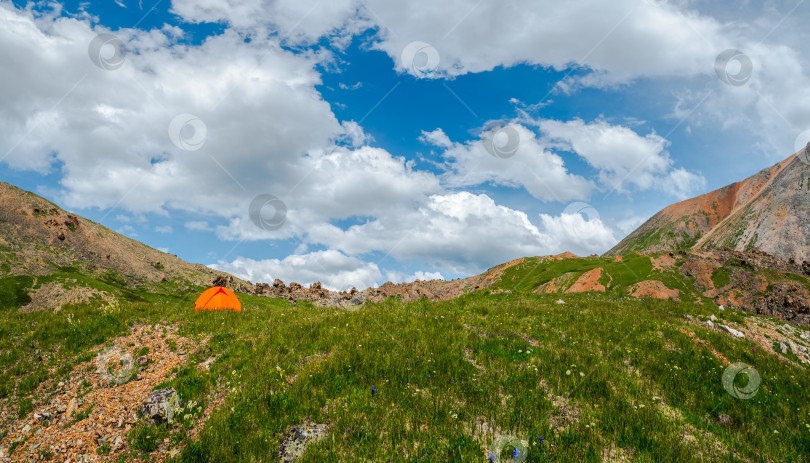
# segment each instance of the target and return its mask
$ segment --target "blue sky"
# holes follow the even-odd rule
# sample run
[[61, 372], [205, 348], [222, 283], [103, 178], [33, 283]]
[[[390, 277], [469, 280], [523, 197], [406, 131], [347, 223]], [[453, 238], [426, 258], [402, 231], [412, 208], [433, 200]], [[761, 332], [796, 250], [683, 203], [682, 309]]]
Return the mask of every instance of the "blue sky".
[[[664, 206], [740, 180], [787, 157], [810, 139], [810, 92], [805, 25], [810, 6], [788, 1], [724, 4], [695, 1], [618, 0], [614, 2], [482, 1], [413, 2], [367, 1], [124, 0], [109, 2], [28, 3], [0, 1], [0, 57], [7, 65], [0, 73], [0, 179], [44, 196], [73, 211], [156, 248], [257, 281], [318, 282], [340, 289], [422, 278], [467, 276], [516, 257], [572, 251], [579, 254], [602, 253]], [[266, 199], [269, 194], [285, 206], [283, 216]], [[265, 198], [250, 215], [255, 198]], [[498, 146], [515, 149], [498, 155]], [[115, 56], [115, 43], [126, 53]]]

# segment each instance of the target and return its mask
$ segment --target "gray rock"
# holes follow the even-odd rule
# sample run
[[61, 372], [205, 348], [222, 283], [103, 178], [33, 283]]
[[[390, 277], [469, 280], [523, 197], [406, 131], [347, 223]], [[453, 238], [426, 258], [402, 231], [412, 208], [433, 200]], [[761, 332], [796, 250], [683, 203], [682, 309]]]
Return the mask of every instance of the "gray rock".
[[712, 320], [713, 322], [718, 320], [716, 316], [715, 315], [711, 315], [710, 318], [711, 322]]
[[22, 428], [21, 432], [24, 434], [26, 434], [31, 431], [31, 426], [27, 424]]
[[788, 347], [787, 343], [784, 341], [780, 341], [779, 343], [779, 347], [781, 351], [783, 354], [787, 354], [789, 348]]
[[158, 423], [171, 422], [182, 410], [182, 402], [176, 390], [170, 387], [153, 391], [145, 398], [141, 405], [140, 410], [144, 417]]
[[718, 327], [723, 330], [735, 337], [740, 338], [745, 338], [745, 337], [744, 333], [740, 331], [723, 324], [718, 324]]
[[295, 426], [291, 428], [279, 449], [279, 455], [281, 462], [286, 463], [297, 461], [302, 456], [305, 451], [307, 446], [315, 442], [324, 438], [328, 433], [328, 425], [324, 424], [302, 424], [304, 425]]
[[788, 350], [794, 354], [798, 355], [803, 352], [807, 351], [806, 347], [798, 345], [792, 339], [787, 339], [779, 343], [783, 354], [787, 353]]
[[714, 325], [711, 320], [710, 320], [706, 322], [708, 327], [710, 328], [714, 328]]
[[139, 365], [146, 365], [148, 362], [148, 358], [145, 356], [141, 356], [136, 360], [136, 364]]

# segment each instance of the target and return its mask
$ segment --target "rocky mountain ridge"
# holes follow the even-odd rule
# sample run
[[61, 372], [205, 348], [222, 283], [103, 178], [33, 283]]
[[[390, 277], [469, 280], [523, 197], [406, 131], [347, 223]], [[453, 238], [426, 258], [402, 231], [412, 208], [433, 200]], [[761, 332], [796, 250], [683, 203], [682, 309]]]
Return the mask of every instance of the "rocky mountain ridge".
[[657, 213], [605, 254], [612, 256], [632, 252], [653, 253], [682, 250], [707, 251], [727, 250], [742, 251], [759, 250], [790, 263], [798, 271], [810, 257], [810, 166], [800, 152], [746, 179], [705, 194], [669, 206]]

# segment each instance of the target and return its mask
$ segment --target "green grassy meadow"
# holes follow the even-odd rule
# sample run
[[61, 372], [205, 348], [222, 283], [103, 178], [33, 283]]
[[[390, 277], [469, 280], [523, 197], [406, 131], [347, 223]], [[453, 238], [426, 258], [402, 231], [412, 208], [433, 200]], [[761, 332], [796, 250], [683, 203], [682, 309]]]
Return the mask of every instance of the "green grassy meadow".
[[[620, 460], [648, 462], [735, 461], [810, 461], [810, 376], [807, 369], [762, 351], [751, 343], [688, 321], [684, 315], [742, 319], [740, 315], [705, 304], [634, 299], [613, 294], [536, 295], [526, 291], [535, 284], [528, 276], [511, 293], [480, 291], [446, 302], [387, 300], [347, 311], [240, 294], [243, 312], [193, 312], [193, 301], [204, 288], [181, 291], [169, 282], [148, 292], [117, 289], [118, 304], [99, 310], [100, 303], [65, 306], [58, 312], [21, 313], [17, 309], [25, 303], [26, 277], [0, 278], [0, 399], [24, 416], [50, 393], [47, 387], [94, 357], [87, 351], [125, 333], [135, 324], [179, 326], [181, 335], [201, 342], [186, 366], [176, 369], [163, 385], [173, 385], [186, 403], [193, 401], [203, 406], [216, 388], [227, 391], [226, 402], [213, 413], [197, 439], [188, 439], [190, 429], [179, 422], [158, 427], [141, 424], [129, 434], [129, 448], [117, 461], [151, 461], [155, 448], [153, 435], [186, 444], [172, 462], [253, 462], [278, 460], [279, 448], [290, 426], [308, 422], [329, 424], [328, 436], [308, 447], [302, 462], [410, 462], [561, 461], [601, 461]], [[762, 379], [755, 397], [745, 400], [729, 395], [721, 380], [726, 366], [713, 355], [708, 343], [732, 362], [744, 362], [755, 368]], [[196, 368], [197, 363], [216, 355], [209, 373]], [[743, 373], [735, 378], [741, 388], [749, 378]]]

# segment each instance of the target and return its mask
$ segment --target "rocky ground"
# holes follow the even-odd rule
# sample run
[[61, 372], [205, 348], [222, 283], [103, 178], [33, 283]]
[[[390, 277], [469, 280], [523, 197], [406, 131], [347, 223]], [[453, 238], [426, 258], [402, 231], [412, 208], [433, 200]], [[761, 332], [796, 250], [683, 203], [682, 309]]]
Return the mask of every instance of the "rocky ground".
[[[744, 338], [753, 342], [764, 351], [776, 355], [786, 362], [800, 365], [804, 367], [810, 366], [810, 332], [798, 329], [787, 323], [783, 323], [776, 320], [757, 317], [746, 318], [743, 323], [737, 323], [730, 321], [721, 321], [715, 316], [696, 318], [698, 317], [687, 316], [691, 324], [697, 326], [702, 325], [738, 338]], [[732, 363], [726, 358], [715, 351], [715, 356], [726, 364]]]
[[[57, 383], [46, 382], [39, 386], [46, 399], [31, 412], [22, 418], [17, 418], [16, 409], [0, 409], [0, 416], [8, 432], [0, 441], [0, 461], [11, 461], [8, 456], [10, 448], [15, 448], [13, 461], [43, 461], [76, 462], [111, 461], [129, 448], [128, 433], [139, 422], [139, 414], [148, 416], [141, 407], [156, 386], [171, 378], [172, 370], [185, 364], [191, 351], [204, 344], [205, 340], [195, 340], [179, 336], [173, 326], [134, 326], [129, 334], [94, 352], [96, 358], [75, 368], [69, 380]], [[224, 399], [221, 395], [210, 400], [208, 408], [192, 415], [192, 435], [196, 435], [194, 430], [200, 428], [211, 412]], [[162, 461], [178, 453], [178, 447], [170, 442], [159, 442], [157, 451], [152, 454], [152, 461]], [[183, 419], [183, 413], [177, 413], [172, 419]], [[208, 363], [203, 362], [199, 368], [206, 368]]]

